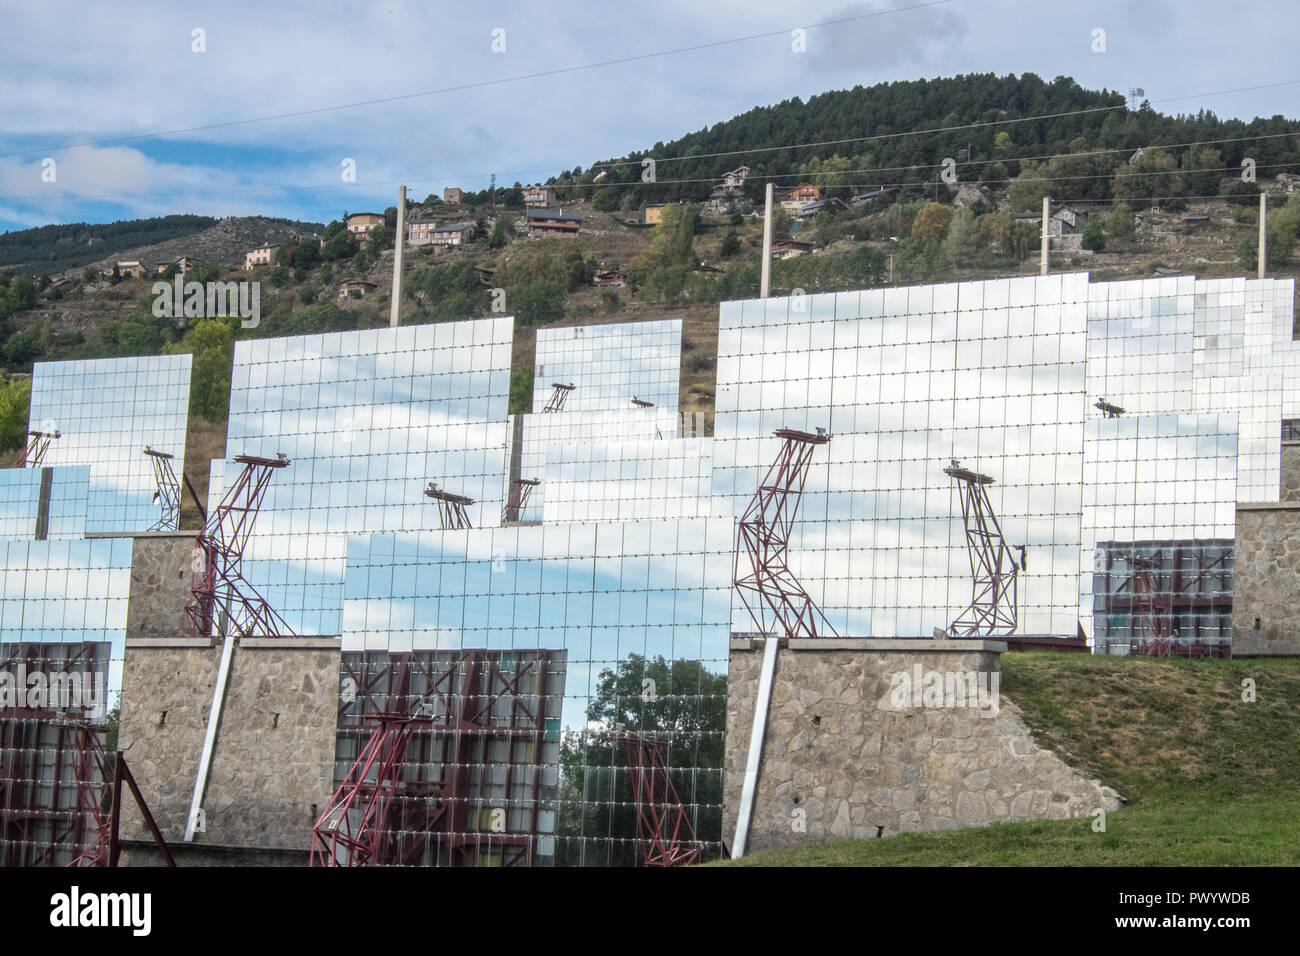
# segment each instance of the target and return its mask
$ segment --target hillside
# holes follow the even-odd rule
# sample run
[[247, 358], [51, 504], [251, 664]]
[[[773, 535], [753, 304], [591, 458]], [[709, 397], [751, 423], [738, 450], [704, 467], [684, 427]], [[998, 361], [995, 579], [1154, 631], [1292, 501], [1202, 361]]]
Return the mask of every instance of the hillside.
[[266, 217], [233, 217], [219, 220], [204, 216], [174, 215], [156, 218], [100, 224], [77, 223], [45, 226], [0, 234], [0, 270], [25, 271], [55, 278], [77, 274], [86, 266], [109, 270], [115, 261], [139, 260], [149, 265], [169, 261], [184, 255], [223, 265], [242, 262], [244, 252], [264, 241], [279, 241], [294, 232], [313, 234], [323, 230], [323, 225]]
[[[475, 225], [466, 243], [455, 247], [407, 246], [401, 321], [410, 324], [492, 315], [494, 306], [516, 317], [512, 411], [528, 411], [536, 326], [683, 318], [682, 409], [711, 417], [716, 362], [717, 302], [758, 295], [762, 223], [746, 199], [759, 196], [767, 175], [820, 183], [826, 197], [847, 201], [798, 218], [783, 209], [776, 214], [776, 237], [807, 243], [807, 253], [772, 264], [772, 293], [817, 292], [1037, 273], [1039, 221], [1017, 214], [1048, 196], [1079, 224], [1051, 253], [1051, 271], [1088, 271], [1099, 281], [1191, 273], [1204, 278], [1254, 274], [1258, 194], [1270, 192], [1268, 275], [1300, 275], [1294, 252], [1300, 233], [1300, 175], [1300, 124], [1292, 120], [1221, 121], [1208, 114], [1170, 118], [1145, 107], [1132, 112], [1115, 93], [1084, 91], [1065, 77], [1048, 84], [1028, 73], [1021, 77], [960, 77], [840, 91], [754, 110], [653, 150], [655, 157], [690, 154], [689, 168], [663, 164], [659, 183], [642, 184], [629, 169], [611, 167], [559, 176], [558, 202], [585, 217], [578, 235], [529, 237], [520, 189], [467, 196], [460, 205], [410, 203], [408, 213]], [[150, 314], [152, 279], [87, 280], [78, 267], [44, 290], [29, 275], [0, 275], [0, 371], [20, 378], [38, 361], [191, 351], [197, 356], [191, 414], [204, 434], [222, 434], [233, 340], [387, 325], [395, 209], [388, 210], [389, 223], [359, 243], [338, 221], [325, 226], [259, 217], [220, 220], [201, 230], [87, 260], [105, 268], [118, 259], [138, 259], [151, 266], [186, 255], [213, 265], [191, 276], [260, 282], [261, 323], [254, 329], [227, 320], [215, 336], [204, 319], [162, 319]], [[716, 175], [743, 162], [752, 169], [739, 194], [711, 204], [679, 203], [664, 207], [662, 224], [649, 228], [638, 202], [709, 193]], [[950, 128], [971, 123], [996, 123], [959, 133], [970, 149], [973, 184], [962, 162], [957, 185], [941, 182], [926, 150], [953, 153], [953, 133], [892, 136], [887, 130]], [[229, 269], [247, 250], [296, 232], [307, 237], [300, 247], [282, 246], [276, 265], [246, 272]], [[866, 132], [885, 137], [843, 152], [771, 149], [792, 143], [839, 139]], [[1271, 137], [1192, 150], [1152, 146], [1248, 135]], [[869, 199], [851, 195], [865, 181], [883, 182], [884, 168], [900, 188]], [[1246, 183], [1232, 167], [1247, 147], [1258, 164], [1258, 182]], [[359, 278], [375, 284], [362, 299], [339, 296], [340, 282]], [[624, 286], [595, 285], [597, 268], [624, 271]], [[1077, 116], [1014, 123], [1015, 118], [1094, 109]], [[672, 177], [708, 171], [700, 184], [666, 183]], [[883, 172], [873, 178], [856, 172], [862, 163]]]
[[[935, 183], [942, 158], [956, 158], [961, 181], [1003, 186], [1021, 172], [1021, 159], [1093, 149], [1129, 152], [1154, 144], [1208, 144], [1217, 149], [1222, 168], [1237, 169], [1247, 155], [1271, 176], [1300, 161], [1300, 121], [1293, 119], [1220, 120], [1212, 112], [1172, 116], [1157, 112], [1146, 105], [1130, 110], [1122, 93], [1085, 90], [1067, 76], [1047, 82], [1030, 72], [1019, 76], [982, 74], [876, 84], [763, 106], [677, 139], [599, 161], [586, 170], [560, 174], [554, 181], [599, 204], [624, 203], [625, 210], [650, 202], [705, 199], [723, 172], [745, 164], [752, 174], [746, 197], [758, 201], [766, 179], [788, 187], [802, 180], [833, 188], [863, 188], [875, 185]], [[1101, 179], [1054, 182], [1056, 199], [1111, 199], [1110, 182]], [[655, 158], [657, 184], [640, 184], [644, 157]], [[834, 170], [817, 175], [836, 156], [846, 161]], [[1194, 149], [1172, 149], [1176, 161]], [[1181, 195], [1206, 195], [1211, 191], [1191, 189]]]
[[[904, 834], [890, 839], [837, 842], [750, 856], [731, 865], [773, 866], [852, 865], [1116, 865], [1139, 866], [1212, 865], [1300, 865], [1300, 738], [1293, 732], [1300, 715], [1300, 660], [1188, 660], [1026, 653], [1004, 655], [1002, 693], [1016, 703], [1041, 746], [1056, 749], [1064, 759], [1123, 794], [1130, 805], [1106, 818], [1106, 832], [1093, 832], [1093, 818], [1021, 823], [938, 833]], [[1253, 680], [1257, 697], [1243, 701], [1243, 680]]]

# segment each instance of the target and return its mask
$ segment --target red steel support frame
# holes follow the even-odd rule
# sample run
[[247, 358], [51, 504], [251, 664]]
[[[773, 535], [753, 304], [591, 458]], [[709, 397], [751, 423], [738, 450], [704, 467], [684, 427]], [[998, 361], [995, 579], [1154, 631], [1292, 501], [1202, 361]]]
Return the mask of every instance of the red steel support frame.
[[[542, 650], [534, 660], [516, 661], [512, 669], [504, 668], [499, 655], [480, 650], [465, 650], [453, 661], [421, 661], [418, 653], [400, 655], [388, 671], [375, 676], [351, 669], [345, 653], [344, 669], [357, 688], [357, 698], [386, 709], [362, 718], [379, 722], [313, 829], [312, 866], [419, 865], [426, 849], [420, 839], [428, 834], [438, 841], [437, 858], [452, 866], [472, 864], [481, 852], [500, 850], [502, 866], [532, 865], [539, 836], [541, 767], [530, 765], [529, 795], [521, 808], [529, 815], [525, 831], [508, 830], [515, 760], [516, 742], [530, 743], [535, 759], [541, 754], [545, 733], [550, 655]], [[474, 768], [483, 765], [489, 742], [502, 739], [510, 756], [505, 764], [505, 829], [484, 831], [475, 813]], [[412, 743], [417, 747], [414, 776], [421, 777], [425, 764], [442, 767], [441, 780], [410, 780], [402, 777]], [[520, 682], [533, 672], [539, 676], [536, 694], [524, 694]], [[418, 673], [425, 689], [417, 702], [410, 679]], [[522, 698], [534, 696], [538, 702], [534, 709]]]
[[436, 503], [439, 511], [441, 526], [442, 530], [448, 530], [473, 528], [465, 508], [475, 503], [474, 499], [440, 490], [436, 484], [430, 483], [424, 494]]
[[402, 794], [402, 771], [413, 732], [420, 726], [428, 727], [432, 718], [386, 713], [370, 717], [378, 723], [369, 739], [330, 802], [313, 827], [310, 866], [365, 866], [388, 862], [393, 852], [390, 818]]
[[789, 570], [787, 563], [787, 550], [813, 452], [817, 446], [827, 444], [832, 436], [822, 433], [814, 434], [788, 429], [780, 429], [773, 433], [784, 441], [781, 448], [739, 522], [734, 584], [759, 630], [765, 634], [772, 632], [767, 623], [769, 610], [786, 636], [816, 638], [824, 630], [836, 634], [822, 612]]
[[1014, 634], [1017, 627], [1017, 583], [1019, 566], [1004, 538], [986, 490], [994, 478], [962, 468], [955, 459], [943, 472], [959, 482], [965, 532], [973, 579], [973, 595], [971, 603], [949, 625], [949, 634], [958, 637], [973, 637]]
[[161, 514], [159, 520], [147, 530], [179, 530], [180, 486], [171, 464], [174, 455], [154, 450], [147, 445], [143, 453], [151, 459], [157, 489], [153, 498], [160, 503]]
[[220, 614], [225, 626], [234, 627], [240, 637], [293, 635], [293, 630], [242, 575], [241, 569], [243, 554], [260, 506], [275, 470], [289, 466], [289, 460], [282, 456], [272, 459], [241, 455], [234, 460], [244, 465], [242, 472], [209, 517], [204, 531], [197, 536], [195, 545], [205, 553], [200, 581], [191, 588], [192, 598], [185, 608], [196, 636], [210, 637]]
[[24, 456], [24, 467], [32, 468], [40, 467], [51, 440], [61, 437], [59, 431], [49, 432], [33, 430], [28, 433], [29, 439]]
[[543, 410], [545, 412], [557, 412], [562, 410], [569, 394], [576, 386], [573, 384], [552, 383], [553, 387], [553, 392], [551, 396]]
[[517, 522], [524, 511], [533, 488], [540, 484], [540, 480], [532, 479], [516, 478], [511, 483], [510, 495], [502, 515], [502, 522]]
[[623, 732], [610, 734], [610, 742], [624, 747], [637, 812], [638, 824], [646, 866], [665, 867], [689, 865], [699, 862], [702, 856], [702, 848], [678, 793], [669, 776], [665, 759], [666, 743], [641, 734]]

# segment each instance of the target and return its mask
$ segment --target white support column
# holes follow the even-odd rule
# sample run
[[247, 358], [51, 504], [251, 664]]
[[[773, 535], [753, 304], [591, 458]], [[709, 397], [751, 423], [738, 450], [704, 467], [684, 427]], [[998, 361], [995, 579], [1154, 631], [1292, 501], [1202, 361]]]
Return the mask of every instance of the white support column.
[[1266, 236], [1267, 201], [1267, 192], [1261, 192], [1258, 220], [1258, 249], [1257, 276], [1260, 280], [1265, 278], [1266, 251], [1267, 247]]
[[769, 181], [766, 185], [765, 196], [765, 213], [762, 252], [760, 298], [769, 298], [770, 290], [771, 248], [772, 241], [774, 186]]
[[184, 842], [192, 842], [198, 815], [200, 811], [210, 773], [216, 738], [224, 703], [233, 652], [234, 638], [229, 625], [221, 627], [224, 633], [218, 676], [214, 686], [212, 702], [207, 722], [204, 740], [189, 813], [184, 832]]
[[752, 725], [746, 766], [738, 812], [736, 832], [731, 849], [731, 859], [738, 859], [745, 853], [756, 792], [770, 700], [779, 643], [779, 637], [768, 635], [765, 640], [762, 668]]
[[399, 322], [401, 299], [403, 261], [403, 251], [405, 236], [405, 220], [406, 188], [403, 184], [399, 189], [399, 196], [397, 211], [392, 294], [390, 309], [390, 327], [397, 327]]
[[1049, 267], [1049, 243], [1050, 197], [1044, 196], [1042, 203], [1042, 215], [1040, 245], [1040, 275], [1044, 276], [1048, 275]]

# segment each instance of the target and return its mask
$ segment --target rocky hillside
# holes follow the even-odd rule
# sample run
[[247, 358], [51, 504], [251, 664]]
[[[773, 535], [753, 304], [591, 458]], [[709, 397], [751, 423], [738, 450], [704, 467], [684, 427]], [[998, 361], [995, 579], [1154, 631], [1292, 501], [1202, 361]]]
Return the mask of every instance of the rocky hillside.
[[[295, 232], [301, 235], [320, 235], [324, 225], [258, 216], [254, 217], [232, 217], [220, 220], [211, 226], [191, 235], [154, 244], [122, 250], [88, 265], [100, 270], [111, 270], [115, 262], [137, 260], [150, 267], [170, 262], [181, 256], [192, 257], [202, 262], [224, 267], [242, 263], [246, 252], [267, 242], [274, 243], [282, 241]], [[80, 276], [85, 266], [67, 270], [54, 278], [70, 278]]]

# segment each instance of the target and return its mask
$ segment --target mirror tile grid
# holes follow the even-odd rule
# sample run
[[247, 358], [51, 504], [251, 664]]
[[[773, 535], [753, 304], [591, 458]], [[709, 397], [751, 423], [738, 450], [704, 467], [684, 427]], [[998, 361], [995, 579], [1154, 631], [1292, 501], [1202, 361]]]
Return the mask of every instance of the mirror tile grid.
[[[1291, 282], [1176, 278], [1100, 284], [1072, 274], [723, 303], [720, 310], [715, 438], [678, 437], [680, 320], [539, 330], [531, 413], [509, 415], [512, 318], [237, 342], [226, 453], [290, 459], [274, 476], [245, 551], [243, 573], [297, 634], [341, 637], [341, 684], [365, 690], [340, 703], [335, 778], [341, 780], [369, 733], [365, 715], [394, 705], [449, 720], [475, 701], [474, 731], [417, 734], [405, 770], [408, 785], [437, 788], [459, 807], [457, 837], [413, 821], [400, 850], [410, 864], [624, 865], [642, 862], [625, 733], [652, 740], [706, 857], [719, 854], [728, 637], [757, 630], [733, 586], [735, 525], [781, 446], [777, 428], [830, 433], [813, 451], [788, 565], [841, 636], [928, 637], [967, 607], [972, 587], [958, 482], [943, 471], [954, 463], [994, 479], [984, 487], [1018, 564], [1017, 634], [1089, 636], [1097, 653], [1125, 653], [1141, 635], [1131, 596], [1135, 578], [1166, 582], [1179, 569], [1197, 599], [1175, 604], [1178, 639], [1230, 642], [1235, 503], [1278, 501], [1282, 422], [1300, 418]], [[106, 670], [110, 705], [119, 687], [132, 540], [96, 531], [142, 532], [159, 518], [144, 445], [183, 456], [189, 356], [37, 365], [31, 427], [51, 419], [63, 435], [50, 445], [49, 507], [42, 509], [41, 469], [0, 471], [0, 654], [39, 644], [71, 648]], [[241, 466], [231, 460], [212, 462], [208, 507], [217, 504]], [[461, 500], [465, 526], [444, 528], [446, 511], [425, 493], [432, 486]], [[22, 751], [45, 753], [31, 730]], [[521, 479], [530, 496], [511, 510]]]

